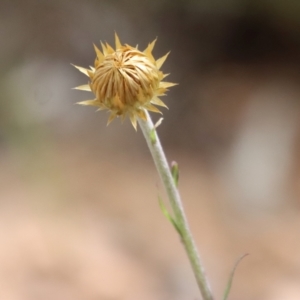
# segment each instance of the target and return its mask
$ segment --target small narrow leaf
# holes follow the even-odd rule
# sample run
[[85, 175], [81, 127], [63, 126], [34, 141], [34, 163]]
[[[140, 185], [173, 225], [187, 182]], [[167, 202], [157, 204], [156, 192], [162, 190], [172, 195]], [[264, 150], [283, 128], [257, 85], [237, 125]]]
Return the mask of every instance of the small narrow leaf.
[[233, 280], [234, 275], [237, 268], [239, 264], [245, 257], [249, 255], [249, 254], [245, 253], [247, 254], [242, 255], [236, 262], [230, 274], [228, 282], [224, 293], [223, 300], [227, 300], [230, 292]]
[[180, 236], [181, 236], [181, 234], [180, 229], [175, 220], [168, 211], [165, 206], [163, 202], [163, 201], [160, 196], [158, 196], [160, 208], [165, 217], [167, 218], [174, 227]]
[[155, 123], [154, 128], [156, 129], [160, 126], [163, 120], [163, 118], [161, 118]]

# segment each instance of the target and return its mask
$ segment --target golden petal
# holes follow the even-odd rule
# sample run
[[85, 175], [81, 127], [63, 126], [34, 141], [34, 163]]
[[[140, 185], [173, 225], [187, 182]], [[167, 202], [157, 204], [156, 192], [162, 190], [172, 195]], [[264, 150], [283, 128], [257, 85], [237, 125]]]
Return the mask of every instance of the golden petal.
[[164, 76], [163, 72], [159, 71], [158, 74], [158, 80], [161, 81], [163, 80]]
[[91, 91], [91, 89], [89, 85], [90, 84], [86, 84], [84, 85], [78, 86], [73, 89], [75, 89], [85, 91]]
[[168, 109], [167, 105], [161, 100], [157, 97], [156, 96], [152, 98], [151, 103], [156, 105], [164, 107]]
[[140, 109], [137, 113], [137, 114], [142, 120], [147, 121], [147, 117], [145, 111], [142, 109]]
[[157, 38], [154, 40], [149, 44], [148, 44], [147, 48], [143, 51], [147, 56], [147, 54], [151, 54], [151, 53], [155, 45]]
[[152, 54], [153, 53], [149, 53], [145, 55], [147, 56], [147, 57], [151, 62], [151, 63], [155, 64], [155, 59]]
[[87, 100], [79, 102], [77, 102], [77, 104], [87, 106], [97, 106], [97, 107], [101, 106], [101, 105], [97, 99], [92, 99], [94, 100]]
[[115, 52], [115, 50], [107, 43], [106, 42], [106, 46], [108, 54], [111, 54]]
[[88, 73], [89, 70], [85, 68], [78, 66], [77, 66], [73, 64], [70, 65], [72, 65], [81, 72], [87, 76], [89, 76]]
[[107, 126], [116, 118], [116, 114], [115, 113], [111, 113], [108, 120], [107, 125]]
[[144, 89], [147, 89], [148, 87], [149, 82], [148, 78], [145, 74], [141, 69], [140, 67], [142, 66], [138, 66], [136, 69], [136, 73], [138, 74], [140, 83]]
[[91, 78], [89, 79], [93, 79], [95, 73], [93, 71], [89, 70], [87, 70], [88, 76]]
[[145, 110], [146, 109], [150, 111], [162, 114], [160, 110], [154, 106], [150, 104], [149, 104], [145, 106]]
[[160, 69], [163, 64], [168, 56], [170, 52], [167, 53], [167, 54], [157, 60], [156, 63], [157, 68]]
[[131, 50], [135, 50], [135, 48], [127, 44], [125, 44], [125, 47]]
[[163, 88], [161, 87], [156, 90], [156, 95], [162, 96], [165, 95], [166, 89], [167, 88]]
[[120, 99], [118, 95], [117, 95], [111, 99], [112, 104], [120, 110], [123, 110], [124, 106], [124, 105]]
[[134, 114], [130, 114], [130, 120], [135, 130], [137, 131], [137, 123], [136, 116]]
[[102, 51], [105, 57], [108, 53], [106, 46], [101, 42], [100, 42], [102, 47]]
[[159, 87], [162, 88], [166, 88], [171, 87], [179, 84], [175, 83], [167, 82], [160, 82], [160, 83]]
[[96, 111], [96, 112], [101, 111], [107, 109], [106, 107], [102, 106], [100, 106]]
[[93, 43], [94, 47], [98, 60], [99, 63], [102, 63], [104, 59], [104, 55], [103, 54], [98, 48], [98, 47], [94, 44]]
[[116, 32], [115, 33], [115, 44], [116, 50], [121, 48], [122, 46], [122, 45], [118, 36]]
[[155, 60], [152, 54], [152, 51], [156, 42], [157, 39], [156, 39], [151, 43], [150, 43], [146, 49], [145, 48], [144, 53], [152, 63], [155, 63]]

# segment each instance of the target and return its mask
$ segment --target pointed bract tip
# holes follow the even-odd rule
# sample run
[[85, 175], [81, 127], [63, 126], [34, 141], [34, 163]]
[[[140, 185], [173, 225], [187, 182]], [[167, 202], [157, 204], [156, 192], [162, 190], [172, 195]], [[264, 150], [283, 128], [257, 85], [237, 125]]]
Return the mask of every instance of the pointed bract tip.
[[122, 47], [122, 45], [118, 36], [116, 32], [115, 33], [115, 46], [116, 50]]

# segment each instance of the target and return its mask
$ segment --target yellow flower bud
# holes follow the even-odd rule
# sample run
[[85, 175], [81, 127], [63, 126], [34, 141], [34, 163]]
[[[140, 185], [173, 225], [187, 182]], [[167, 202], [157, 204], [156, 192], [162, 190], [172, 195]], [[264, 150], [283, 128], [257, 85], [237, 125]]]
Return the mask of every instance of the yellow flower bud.
[[146, 120], [145, 110], [161, 113], [154, 105], [167, 107], [158, 97], [164, 95], [168, 88], [175, 85], [174, 83], [166, 82], [161, 81], [168, 75], [159, 70], [166, 59], [169, 53], [156, 61], [152, 55], [152, 50], [155, 44], [155, 40], [142, 52], [137, 49], [126, 44], [122, 45], [116, 33], [115, 40], [116, 48], [115, 50], [108, 44], [101, 43], [102, 48], [102, 52], [94, 45], [97, 56], [95, 60], [94, 67], [87, 69], [80, 67], [74, 66], [80, 71], [89, 77], [90, 81], [88, 84], [76, 87], [75, 89], [94, 92], [96, 99], [79, 102], [79, 104], [96, 106], [101, 110], [108, 109], [110, 113], [108, 124], [116, 117], [120, 116], [122, 120], [128, 115], [135, 130], [137, 126], [137, 117]]

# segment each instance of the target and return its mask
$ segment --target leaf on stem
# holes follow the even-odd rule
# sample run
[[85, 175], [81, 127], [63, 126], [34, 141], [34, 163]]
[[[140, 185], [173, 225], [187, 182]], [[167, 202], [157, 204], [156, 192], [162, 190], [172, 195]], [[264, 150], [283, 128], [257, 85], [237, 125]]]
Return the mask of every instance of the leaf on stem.
[[163, 120], [163, 118], [160, 118], [155, 124], [150, 132], [150, 137], [152, 145], [153, 144], [155, 144], [157, 140], [156, 131], [156, 130], [158, 127], [159, 126], [160, 126]]
[[242, 255], [236, 262], [230, 274], [228, 282], [224, 293], [223, 300], [227, 300], [228, 297], [230, 292], [233, 280], [234, 275], [237, 268], [239, 264], [245, 257], [249, 255], [249, 254], [245, 253], [247, 254]]
[[160, 208], [165, 217], [167, 218], [174, 227], [180, 236], [181, 236], [181, 232], [179, 227], [176, 222], [176, 221], [171, 215], [168, 211], [164, 204], [164, 203], [160, 196], [158, 196]]

